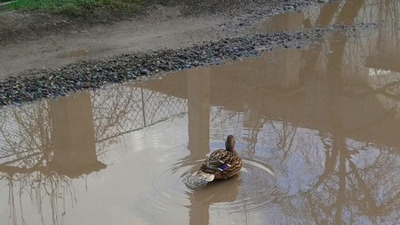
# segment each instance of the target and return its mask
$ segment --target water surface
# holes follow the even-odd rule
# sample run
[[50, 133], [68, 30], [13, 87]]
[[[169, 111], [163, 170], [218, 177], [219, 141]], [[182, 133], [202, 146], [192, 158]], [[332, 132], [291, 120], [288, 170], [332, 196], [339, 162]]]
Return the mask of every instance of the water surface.
[[[301, 23], [302, 27], [341, 22], [370, 22], [384, 17], [385, 23], [382, 28], [361, 31], [351, 36], [334, 33], [318, 41], [305, 50], [279, 50], [254, 58], [228, 62], [224, 65], [182, 71], [146, 81], [106, 87], [101, 90], [81, 92], [65, 98], [37, 102], [19, 107], [6, 107], [0, 113], [0, 224], [60, 224], [87, 225], [118, 224], [337, 224], [400, 224], [400, 84], [398, 10], [398, 1], [350, 1], [325, 5], [321, 8], [295, 14], [296, 19], [288, 19], [287, 23]], [[229, 134], [235, 135], [238, 141], [237, 149], [244, 161], [244, 167], [239, 176], [226, 181], [213, 183], [203, 189], [191, 190], [185, 184], [185, 178], [197, 170], [205, 156], [212, 150], [224, 147], [224, 138]]]

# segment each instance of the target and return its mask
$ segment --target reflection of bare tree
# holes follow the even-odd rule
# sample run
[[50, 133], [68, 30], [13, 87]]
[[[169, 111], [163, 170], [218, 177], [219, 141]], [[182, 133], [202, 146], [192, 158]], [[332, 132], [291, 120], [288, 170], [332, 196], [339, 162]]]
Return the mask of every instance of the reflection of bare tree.
[[[377, 224], [388, 219], [392, 222], [399, 216], [397, 210], [400, 205], [400, 191], [393, 188], [399, 185], [398, 177], [392, 180], [385, 178], [389, 173], [392, 178], [400, 175], [395, 170], [397, 163], [394, 162], [398, 155], [392, 156], [394, 151], [383, 147], [375, 147], [367, 142], [352, 149], [347, 141], [348, 137], [371, 127], [373, 123], [363, 124], [359, 127], [346, 124], [346, 114], [342, 110], [346, 101], [352, 98], [360, 98], [367, 102], [366, 99], [373, 99], [374, 95], [381, 94], [396, 100], [398, 95], [392, 93], [388, 94], [387, 90], [391, 87], [398, 85], [398, 81], [389, 79], [381, 83], [380, 87], [374, 90], [365, 88], [361, 95], [351, 89], [352, 97], [348, 96], [348, 90], [343, 67], [358, 65], [350, 60], [355, 57], [347, 57], [346, 54], [360, 54], [346, 48], [347, 39], [335, 34], [330, 45], [334, 51], [328, 56], [327, 71], [326, 110], [329, 120], [329, 136], [324, 135], [325, 132], [320, 132], [323, 145], [326, 149], [324, 170], [312, 187], [301, 191], [284, 200], [285, 205], [297, 198], [304, 198], [306, 202], [305, 207], [310, 208], [310, 216], [316, 224], [341, 224], [364, 223], [355, 219], [359, 218], [360, 214], [372, 223]], [[344, 8], [338, 16], [339, 21], [355, 18], [365, 1], [353, 1], [350, 7]], [[375, 157], [373, 161], [362, 162], [353, 160], [362, 152], [375, 148], [379, 148], [379, 155]], [[310, 66], [316, 62], [310, 62]], [[315, 56], [310, 58], [316, 60]], [[381, 118], [377, 122], [381, 122]]]
[[256, 148], [255, 147], [258, 139], [259, 133], [263, 126], [265, 122], [264, 116], [262, 114], [262, 109], [253, 107], [247, 106], [244, 111], [244, 116], [243, 125], [247, 131], [247, 134], [244, 134], [243, 141], [244, 139], [247, 143], [247, 148], [249, 156], [253, 156], [256, 152]]
[[106, 166], [97, 160], [98, 155], [102, 154], [109, 143], [118, 139], [121, 135], [153, 124], [186, 112], [186, 100], [173, 97], [146, 89], [142, 86], [125, 85], [117, 88], [110, 88], [107, 92], [94, 91], [92, 95], [87, 92], [80, 93], [71, 97], [18, 108], [10, 108], [1, 112], [0, 119], [0, 180], [4, 180], [9, 188], [9, 194], [10, 224], [19, 224], [24, 222], [24, 208], [30, 206], [23, 203], [28, 197], [34, 201], [42, 223], [63, 224], [63, 216], [66, 212], [66, 207], [75, 203], [75, 198], [72, 184], [73, 178], [78, 178], [95, 171], [102, 169]]
[[[342, 136], [338, 133], [332, 140], [332, 146], [327, 153], [325, 163], [325, 168], [322, 174], [314, 185], [308, 189], [290, 197], [290, 201], [297, 198], [305, 198], [307, 207], [310, 211], [310, 215], [316, 224], [350, 224], [355, 222], [350, 219], [355, 219], [362, 215], [377, 225], [379, 219], [391, 221], [399, 215], [394, 214], [399, 206], [399, 191], [394, 189], [399, 184], [399, 180], [390, 181], [378, 176], [383, 176], [390, 170], [395, 169], [394, 160], [390, 160], [393, 166], [388, 166], [383, 163], [389, 163], [387, 159], [393, 157], [388, 155], [386, 159], [378, 157], [373, 165], [363, 169], [351, 159], [356, 153], [348, 149]], [[377, 193], [385, 193], [385, 195], [380, 195]]]
[[272, 130], [274, 130], [277, 135], [278, 133], [278, 138], [276, 142], [276, 147], [278, 151], [282, 151], [283, 152], [282, 161], [286, 161], [288, 154], [293, 146], [293, 141], [296, 134], [297, 127], [292, 125], [285, 121], [281, 121], [280, 127], [276, 127], [279, 126], [271, 121], [269, 121], [269, 124]]
[[105, 90], [96, 90], [92, 92], [92, 103], [95, 132], [95, 139], [99, 149], [106, 149], [107, 144], [112, 143], [122, 135], [154, 124], [165, 120], [177, 115], [187, 112], [187, 100], [178, 98], [147, 89], [145, 85], [135, 85], [127, 84]]
[[[371, 14], [375, 18], [387, 18], [386, 23], [391, 24], [390, 29], [383, 29], [362, 39], [352, 38], [350, 42], [348, 37], [336, 33], [313, 49], [302, 53], [303, 63], [299, 72], [299, 83], [306, 88], [303, 106], [298, 107], [307, 112], [289, 112], [290, 116], [285, 117], [285, 110], [278, 111], [275, 116], [282, 116], [284, 122], [278, 122], [274, 119], [268, 120], [269, 110], [238, 96], [237, 101], [247, 103], [242, 109], [245, 115], [239, 115], [232, 111], [223, 110], [223, 107], [215, 107], [216, 111], [212, 118], [213, 124], [220, 121], [242, 123], [237, 132], [248, 131], [250, 137], [247, 143], [250, 149], [255, 149], [252, 154], [262, 154], [262, 145], [278, 145], [272, 150], [274, 155], [279, 155], [282, 165], [297, 167], [291, 163], [303, 160], [307, 171], [303, 174], [298, 174], [306, 179], [315, 178], [309, 185], [305, 184], [294, 191], [287, 193], [285, 197], [276, 200], [279, 206], [293, 219], [293, 211], [312, 224], [353, 224], [368, 223], [377, 224], [387, 221], [392, 224], [398, 224], [400, 201], [400, 192], [396, 189], [400, 184], [398, 168], [398, 148], [385, 146], [396, 146], [400, 142], [391, 140], [390, 130], [395, 131], [387, 121], [398, 126], [400, 90], [398, 73], [388, 71], [397, 71], [398, 63], [393, 63], [398, 57], [397, 49], [399, 32], [393, 29], [393, 22], [397, 20], [396, 16], [385, 15], [386, 11], [397, 12], [400, 6], [399, 1], [347, 1], [324, 6], [321, 12], [328, 12], [315, 19], [316, 23], [322, 25], [336, 22], [341, 23], [355, 21], [372, 22], [364, 20]], [[320, 137], [318, 144], [312, 136], [308, 140], [299, 127], [317, 129]], [[274, 103], [271, 96], [253, 96], [261, 99], [258, 104], [263, 102]], [[272, 135], [262, 143], [261, 130], [268, 130]], [[311, 151], [312, 148], [321, 148], [323, 153], [319, 155]], [[287, 99], [283, 99], [284, 103], [276, 103], [283, 105], [296, 104]], [[309, 120], [310, 114], [323, 121], [315, 122], [313, 117]], [[296, 111], [296, 106], [289, 106], [287, 110]], [[315, 175], [320, 162], [322, 170]], [[244, 118], [233, 119], [236, 116]]]
[[[345, 135], [349, 133], [342, 123], [341, 112], [334, 110], [338, 108], [338, 97], [343, 90], [343, 77], [339, 74], [331, 72], [333, 68], [340, 68], [343, 59], [350, 60], [344, 56], [346, 40], [341, 42], [342, 47], [336, 48], [336, 52], [330, 56], [328, 64], [328, 80], [330, 80], [328, 87], [328, 99], [327, 103], [331, 109], [327, 111], [330, 113], [332, 132], [332, 148], [326, 160], [325, 170], [319, 181], [315, 187], [311, 192], [316, 190], [326, 185], [333, 185], [330, 187], [337, 187], [330, 190], [336, 191], [336, 203], [330, 206], [326, 207], [326, 211], [319, 215], [327, 214], [330, 210], [330, 213], [335, 213], [334, 219], [336, 223], [349, 223], [343, 214], [346, 213], [356, 214], [356, 208], [369, 217], [372, 222], [377, 223], [379, 219], [378, 215], [384, 215], [389, 213], [388, 211], [383, 214], [381, 208], [394, 208], [399, 206], [395, 203], [398, 202], [397, 197], [400, 193], [399, 191], [393, 192], [394, 196], [387, 196], [394, 205], [387, 205], [376, 197], [367, 181], [366, 177], [361, 175], [361, 171], [351, 157], [358, 152], [349, 150], [346, 144]], [[338, 185], [329, 182], [333, 177], [337, 177]], [[354, 7], [354, 12], [358, 12], [362, 4]], [[374, 192], [382, 191], [383, 187], [377, 186]], [[355, 17], [356, 13], [348, 13], [351, 17]], [[352, 131], [357, 130], [357, 128], [353, 128]], [[336, 167], [338, 171], [335, 173]], [[349, 206], [353, 203], [353, 207]], [[372, 165], [374, 168], [376, 165]]]
[[[302, 53], [303, 63], [299, 72], [299, 83], [307, 90], [298, 100], [306, 106], [297, 106], [289, 99], [281, 99], [283, 103], [272, 100], [276, 95], [265, 96], [248, 94], [260, 101], [250, 101], [245, 97], [237, 96], [236, 101], [243, 104], [233, 110], [222, 107], [214, 107], [212, 119], [214, 129], [218, 126], [234, 127], [231, 123], [241, 123], [242, 127], [237, 128], [236, 132], [241, 134], [243, 130], [248, 131], [249, 138], [247, 143], [253, 154], [263, 154], [261, 145], [277, 145], [272, 151], [281, 160], [281, 164], [296, 168], [299, 161], [303, 161], [306, 172], [293, 175], [289, 173], [290, 178], [296, 181], [293, 186], [300, 185], [286, 193], [284, 197], [276, 199], [277, 203], [288, 216], [288, 224], [295, 213], [311, 224], [355, 224], [368, 223], [377, 224], [385, 222], [392, 224], [398, 224], [400, 201], [400, 191], [396, 189], [400, 184], [400, 173], [398, 169], [399, 151], [397, 147], [385, 147], [399, 145], [398, 140], [393, 140], [398, 132], [393, 126], [398, 126], [399, 114], [400, 86], [398, 73], [389, 71], [398, 71], [398, 63], [393, 62], [398, 59], [397, 47], [399, 42], [398, 31], [392, 28], [397, 19], [393, 12], [398, 12], [400, 1], [348, 1], [325, 6], [320, 12], [326, 12], [315, 19], [317, 24], [324, 25], [331, 23], [366, 22], [378, 21], [367, 18], [387, 18], [386, 23], [391, 25], [390, 29], [383, 28], [365, 37], [348, 37], [335, 32], [326, 40], [321, 41], [320, 45]], [[287, 117], [283, 109], [274, 114], [268, 109], [258, 106], [264, 102], [280, 105], [295, 105], [286, 108], [291, 111]], [[267, 130], [275, 136], [265, 139], [265, 143], [261, 143], [261, 130]], [[278, 122], [274, 119], [268, 120], [269, 113], [282, 118], [283, 122]], [[307, 136], [300, 127], [318, 131]], [[234, 112], [239, 109], [244, 111], [244, 115]], [[305, 177], [301, 183], [296, 175]], [[312, 148], [320, 150], [312, 152]], [[319, 139], [314, 138], [319, 134]]]
[[[18, 109], [14, 108], [8, 111], [3, 111], [2, 121], [0, 123], [0, 131], [2, 135], [2, 142], [11, 147], [2, 149], [0, 156], [2, 160], [1, 166], [4, 166], [14, 164], [32, 167], [41, 164], [43, 160], [47, 159], [50, 157], [48, 149], [51, 147], [49, 132], [50, 126], [48, 116], [48, 111], [44, 107], [37, 110], [27, 110], [23, 108]], [[14, 126], [10, 127], [9, 118], [14, 116], [15, 122], [19, 125], [18, 127]], [[11, 159], [18, 156], [19, 160], [11, 160]], [[37, 148], [44, 149], [44, 151], [39, 151]], [[24, 152], [20, 150], [24, 148]], [[10, 129], [11, 127], [11, 134], [10, 135]]]
[[[54, 172], [46, 166], [52, 159], [54, 155], [52, 150], [51, 133], [51, 124], [49, 118], [49, 111], [46, 103], [41, 103], [39, 107], [31, 109], [29, 108], [14, 108], [2, 111], [0, 126], [2, 145], [0, 169], [1, 179], [6, 180], [9, 188], [9, 210], [10, 208], [9, 221], [10, 224], [25, 224], [23, 205], [22, 206], [23, 195], [27, 194], [36, 204], [43, 224], [45, 220], [43, 216], [43, 205], [48, 204], [44, 201], [48, 198], [51, 209], [49, 213], [53, 224], [63, 224], [62, 213], [65, 212], [65, 200], [68, 195], [74, 202], [74, 196], [71, 181], [67, 176], [59, 175]], [[14, 119], [10, 124], [10, 118]], [[15, 206], [18, 201], [19, 207]]]
[[92, 92], [92, 106], [94, 115], [95, 137], [96, 142], [100, 142], [119, 135], [125, 132], [136, 128], [143, 127], [143, 120], [136, 119], [136, 117], [128, 116], [134, 110], [139, 110], [135, 115], [140, 116], [141, 101], [140, 96], [140, 90], [122, 85], [120, 88], [109, 88], [106, 95], [101, 89], [100, 91], [96, 90]]
[[[10, 212], [9, 219], [9, 223], [14, 225], [21, 224], [26, 224], [24, 216], [24, 211], [25, 205], [23, 205], [24, 195], [28, 195], [30, 199], [34, 201], [40, 215], [40, 219], [43, 224], [50, 222], [53, 224], [64, 224], [63, 217], [66, 211], [67, 204], [72, 204], [76, 201], [72, 184], [71, 179], [66, 176], [60, 176], [56, 174], [47, 174], [45, 175], [39, 172], [33, 172], [35, 173], [30, 173], [15, 175], [7, 179], [9, 191], [9, 208]], [[66, 203], [69, 198], [72, 203]], [[17, 208], [15, 204], [19, 205]]]
[[[366, 216], [372, 215], [371, 221], [377, 222], [374, 214], [379, 213], [374, 210], [381, 207], [378, 202], [371, 193], [372, 192], [364, 179], [360, 174], [359, 169], [353, 161], [352, 156], [357, 152], [349, 150], [346, 144], [345, 138], [348, 133], [343, 123], [342, 113], [336, 109], [342, 108], [338, 105], [341, 104], [339, 96], [343, 93], [343, 78], [340, 73], [333, 72], [333, 69], [341, 68], [342, 62], [344, 55], [346, 41], [341, 41], [341, 47], [336, 46], [336, 50], [328, 59], [328, 95], [327, 104], [330, 121], [332, 140], [332, 148], [327, 156], [325, 170], [319, 181], [315, 187], [317, 189], [321, 186], [328, 183], [327, 180], [337, 176], [338, 184], [331, 187], [336, 187], [336, 203], [327, 207], [325, 213], [335, 213], [334, 218], [335, 224], [347, 223], [344, 212], [356, 213], [348, 204], [354, 202], [363, 202], [356, 204], [358, 209], [364, 212]], [[356, 127], [351, 130], [358, 130]], [[400, 192], [398, 192], [394, 195], [398, 195]], [[338, 171], [335, 173], [336, 167]], [[354, 188], [353, 192], [350, 188]], [[353, 193], [357, 193], [354, 197]], [[360, 7], [356, 7], [358, 10]], [[330, 189], [334, 191], [335, 189]]]

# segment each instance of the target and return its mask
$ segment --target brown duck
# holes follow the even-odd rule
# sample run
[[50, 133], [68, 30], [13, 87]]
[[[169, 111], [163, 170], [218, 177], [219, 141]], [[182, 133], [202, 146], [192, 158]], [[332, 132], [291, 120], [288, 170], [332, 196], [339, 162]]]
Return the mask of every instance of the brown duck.
[[242, 161], [241, 159], [235, 150], [235, 139], [233, 135], [229, 135], [225, 143], [225, 149], [220, 149], [213, 152], [210, 156], [206, 158], [204, 162], [201, 166], [198, 172], [193, 175], [203, 180], [210, 182], [216, 179], [227, 179], [233, 176], [238, 175], [241, 169], [242, 165]]

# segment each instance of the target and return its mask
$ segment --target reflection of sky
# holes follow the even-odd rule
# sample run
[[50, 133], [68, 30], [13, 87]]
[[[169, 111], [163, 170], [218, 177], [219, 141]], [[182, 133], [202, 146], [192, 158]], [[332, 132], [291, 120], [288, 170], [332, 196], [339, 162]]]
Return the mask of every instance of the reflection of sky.
[[351, 159], [354, 164], [360, 169], [364, 169], [364, 168], [372, 166], [376, 161], [377, 157], [381, 154], [381, 150], [373, 146], [366, 146], [366, 143], [358, 142], [350, 139], [346, 139], [346, 145], [349, 150], [357, 151], [357, 153], [353, 154], [352, 153]]
[[[324, 168], [325, 154], [325, 150], [321, 142], [317, 131], [312, 131], [307, 129], [297, 128], [295, 135], [287, 141], [292, 141], [292, 146], [288, 155], [288, 158], [283, 162], [281, 161], [283, 156], [282, 150], [277, 147], [279, 140], [283, 133], [282, 122], [278, 121], [270, 121], [258, 130], [257, 140], [258, 141], [255, 146], [256, 153], [254, 157], [263, 159], [280, 168], [272, 168], [275, 170], [279, 170], [282, 176], [278, 176], [278, 182], [282, 189], [290, 191], [288, 194], [294, 194], [309, 187], [317, 180], [319, 175], [322, 174]], [[246, 128], [240, 127], [242, 131], [232, 130], [233, 126], [227, 129], [232, 133], [242, 133], [242, 136], [237, 137], [238, 142], [236, 148], [241, 154], [245, 154], [248, 147], [248, 143], [246, 143], [246, 133], [252, 128]], [[211, 149], [217, 149], [224, 148], [224, 141], [210, 142]], [[243, 116], [237, 113], [237, 118], [242, 117]], [[212, 128], [216, 126], [211, 123]], [[223, 133], [221, 130], [219, 133]]]
[[[90, 175], [88, 178], [89, 187], [87, 192], [78, 194], [79, 201], [69, 218], [70, 224], [84, 225], [107, 224], [184, 224], [187, 219], [187, 210], [183, 205], [188, 204], [183, 202], [180, 209], [173, 218], [169, 218], [159, 212], [157, 204], [164, 206], [165, 202], [152, 202], [159, 199], [159, 195], [165, 194], [155, 192], [153, 185], [165, 185], [165, 189], [170, 188], [168, 183], [161, 183], [157, 181], [165, 170], [170, 169], [171, 165], [177, 162], [177, 158], [188, 152], [186, 148], [187, 142], [187, 117], [182, 118], [177, 118], [165, 121], [141, 130], [124, 135], [121, 142], [110, 146], [106, 154], [107, 156], [106, 162], [109, 166], [95, 175]], [[153, 195], [154, 199], [147, 199], [147, 195]], [[78, 223], [75, 218], [80, 218]], [[167, 172], [166, 176], [170, 176]]]
[[[297, 128], [295, 135], [290, 139], [288, 141], [292, 142], [292, 146], [285, 161], [281, 162], [280, 169], [285, 171], [282, 173], [278, 173], [278, 184], [283, 190], [287, 190], [289, 195], [295, 194], [301, 190], [307, 189], [310, 186], [317, 180], [319, 175], [322, 174], [324, 167], [323, 163], [325, 160], [325, 151], [318, 135], [317, 131], [313, 131], [301, 128]], [[271, 145], [275, 145], [279, 140], [282, 127], [280, 126], [282, 123], [278, 121], [273, 121], [270, 126], [264, 126], [261, 133], [275, 134], [271, 139], [267, 140]], [[268, 154], [268, 150], [271, 151], [271, 149], [265, 149], [263, 143], [257, 143], [256, 148], [257, 155], [271, 156], [276, 157], [272, 152]], [[275, 149], [276, 153], [275, 154], [282, 156], [282, 149]], [[281, 128], [273, 130], [272, 125], [276, 128]], [[275, 160], [279, 160], [277, 157]]]
[[[288, 152], [287, 158], [283, 161], [283, 149], [277, 146], [284, 131], [281, 121], [266, 121], [262, 127], [257, 130], [255, 152], [254, 158], [262, 159], [277, 172], [277, 183], [283, 193], [288, 196], [282, 198], [294, 197], [289, 203], [297, 209], [292, 212], [295, 221], [309, 221], [309, 207], [306, 200], [298, 194], [309, 191], [310, 188], [317, 183], [325, 169], [325, 157], [326, 151], [331, 154], [332, 140], [329, 134], [323, 134], [328, 136], [320, 137], [319, 131], [296, 127], [294, 136], [286, 141], [292, 141], [292, 145]], [[344, 143], [347, 149], [341, 149], [341, 151], [349, 151], [351, 154], [351, 159], [359, 171], [374, 165], [378, 157], [383, 153], [382, 150], [386, 146], [375, 146], [357, 141], [347, 138]], [[398, 172], [392, 171], [392, 175], [378, 176], [373, 176], [361, 174], [361, 176], [369, 186], [371, 192], [377, 202], [387, 201], [393, 194], [388, 195], [387, 191], [383, 191], [384, 187], [389, 186], [389, 190], [394, 188], [393, 184], [400, 184]], [[240, 134], [237, 138], [239, 142], [236, 149], [242, 154], [246, 154], [247, 149], [246, 136], [252, 128], [247, 128], [243, 127], [242, 113], [235, 113], [228, 111], [223, 111], [218, 114], [223, 115], [230, 119], [234, 115], [234, 120], [240, 122], [233, 126], [229, 125], [221, 126], [217, 123], [210, 126], [219, 130], [214, 133], [222, 133], [226, 132]], [[319, 186], [313, 193], [321, 199], [319, 203], [322, 206], [332, 204], [331, 201], [335, 201], [338, 185], [338, 180], [337, 176], [338, 164], [337, 157], [333, 173], [325, 180], [325, 184]], [[280, 221], [279, 217], [288, 213], [284, 205], [288, 203], [283, 203], [272, 206], [261, 214], [264, 221]], [[360, 215], [354, 216], [360, 213], [355, 205], [343, 212], [343, 221], [350, 221], [350, 216], [353, 220], [368, 224], [372, 222], [367, 217]], [[221, 148], [225, 147], [223, 141], [219, 140], [210, 143], [211, 149]], [[397, 167], [399, 164], [399, 156], [393, 155], [392, 167]], [[349, 181], [347, 180], [346, 188], [351, 192], [359, 192], [355, 189], [359, 184], [354, 187], [349, 187]], [[333, 196], [329, 196], [326, 192], [328, 188], [334, 188]], [[386, 164], [378, 164], [384, 172]], [[346, 171], [349, 171], [348, 164], [346, 161]], [[391, 177], [393, 182], [384, 177]], [[293, 128], [292, 124], [285, 128]], [[371, 170], [372, 174], [378, 171]], [[355, 204], [350, 201], [346, 204]], [[225, 121], [222, 117], [220, 121]], [[388, 218], [394, 218], [389, 215]]]
[[[141, 130], [130, 133], [120, 137], [119, 141], [111, 144], [105, 152], [104, 162], [108, 165], [107, 169], [88, 175], [86, 179], [73, 179], [73, 185], [77, 202], [71, 206], [70, 200], [66, 198], [65, 220], [66, 224], [146, 224], [156, 224], [164, 221], [166, 217], [160, 214], [154, 215], [154, 203], [143, 197], [145, 193], [160, 194], [151, 189], [155, 182], [163, 171], [168, 171], [170, 166], [189, 153], [187, 146], [188, 141], [187, 122], [187, 115], [168, 120]], [[246, 137], [251, 128], [243, 127], [243, 123], [238, 123], [219, 130], [222, 138], [211, 138], [210, 145], [211, 150], [224, 148], [225, 134], [234, 133], [240, 133], [237, 137], [237, 149], [240, 154], [264, 162], [276, 172], [277, 185], [280, 193], [279, 202], [271, 203], [261, 211], [249, 213], [250, 224], [260, 224], [259, 218], [273, 223], [277, 223], [289, 215], [286, 221], [308, 221], [309, 211], [306, 198], [298, 194], [306, 191], [316, 183], [325, 168], [325, 149], [322, 139], [328, 144], [328, 152], [332, 143], [330, 138], [320, 137], [318, 131], [298, 127], [278, 121], [267, 121], [258, 130], [256, 147], [254, 156], [247, 155], [248, 145]], [[381, 163], [378, 171], [372, 171], [362, 176], [368, 184], [374, 197], [384, 202], [395, 193], [388, 193], [399, 184], [399, 173], [394, 169], [400, 165], [399, 155], [389, 154], [390, 162], [386, 165]], [[386, 149], [352, 140], [347, 138], [344, 143], [352, 154], [351, 159], [360, 170], [369, 168], [382, 160], [382, 154], [386, 154]], [[188, 210], [183, 206], [189, 203], [184, 201], [180, 207], [174, 208], [179, 216], [164, 224], [171, 224], [186, 223]], [[329, 178], [328, 184], [315, 190], [314, 194], [323, 200], [326, 196], [325, 187], [337, 188], [337, 178]], [[367, 217], [351, 215], [346, 211], [343, 215], [344, 219], [351, 217], [356, 221], [365, 224], [370, 222]], [[210, 221], [220, 221], [225, 212], [211, 211], [210, 216]], [[281, 143], [282, 134], [287, 134], [287, 130], [293, 131], [286, 141], [292, 143], [291, 147]], [[8, 193], [3, 181], [0, 194], [1, 199], [8, 199]], [[30, 210], [24, 213], [26, 218], [33, 218], [37, 212]], [[24, 204], [27, 210], [32, 204], [25, 195]], [[7, 201], [3, 201], [0, 205], [2, 209], [7, 208]], [[243, 221], [243, 214], [237, 214], [237, 221]], [[250, 188], [243, 184], [241, 194]], [[239, 121], [244, 116], [240, 113], [235, 113]], [[49, 206], [44, 205], [47, 209], [43, 210], [48, 217]], [[232, 112], [222, 110], [221, 114], [228, 115]], [[374, 173], [385, 174], [385, 177], [375, 176]], [[216, 127], [217, 122], [211, 122], [210, 127]], [[388, 166], [394, 170], [386, 171], [384, 166]], [[211, 207], [210, 210], [222, 210], [217, 207]], [[282, 151], [288, 151], [285, 159]], [[155, 185], [170, 185], [162, 182]], [[162, 202], [155, 202], [160, 205], [166, 204]], [[328, 203], [320, 202], [322, 206]], [[78, 223], [75, 218], [81, 218]], [[214, 220], [215, 215], [220, 216]], [[351, 207], [352, 202], [348, 201]]]
[[[286, 141], [292, 143], [285, 160], [282, 151], [288, 150], [277, 146], [284, 131], [281, 121], [268, 121], [262, 128], [258, 129], [257, 142], [255, 146], [256, 151], [253, 157], [258, 159], [262, 158], [269, 162], [276, 161], [268, 164], [278, 171], [277, 176], [277, 182], [280, 189], [286, 196], [282, 198], [295, 197], [288, 202], [297, 209], [291, 213], [293, 221], [303, 221], [302, 218], [308, 221], [309, 211], [302, 208], [308, 208], [306, 200], [300, 194], [308, 191], [317, 183], [325, 169], [326, 151], [330, 154], [332, 150], [332, 138], [320, 137], [318, 131], [301, 128], [295, 128], [295, 134]], [[360, 173], [361, 178], [368, 184], [368, 188], [377, 204], [388, 201], [396, 193], [389, 193], [383, 189], [393, 190], [395, 184], [400, 184], [399, 179], [399, 173], [394, 168], [398, 167], [400, 163], [400, 158], [396, 155], [390, 154], [392, 158], [390, 161], [391, 165], [387, 165], [377, 162], [378, 158], [382, 161], [382, 155], [393, 149], [382, 146], [369, 144], [352, 140], [347, 138], [343, 144], [344, 148], [338, 150], [344, 154], [348, 151], [351, 155], [350, 158]], [[337, 191], [335, 191], [333, 196], [326, 195], [327, 187], [338, 189], [338, 180], [337, 176], [338, 164], [338, 158], [336, 158], [333, 174], [330, 174], [325, 183], [313, 191], [314, 195], [318, 195], [327, 202], [318, 202], [322, 205], [329, 204], [328, 202], [335, 201]], [[349, 221], [353, 220], [363, 224], [373, 224], [374, 220], [362, 215], [354, 216], [360, 213], [358, 208], [352, 201], [344, 199], [350, 206], [345, 208], [342, 216], [343, 221]], [[271, 206], [264, 213], [262, 217], [264, 221], [279, 221], [278, 217], [280, 217], [288, 212], [284, 205], [288, 203], [284, 203]], [[352, 181], [354, 175], [348, 174], [346, 180], [346, 192], [359, 192], [358, 187], [360, 184], [356, 181]], [[248, 128], [242, 128], [242, 136], [237, 138], [242, 141], [238, 143], [238, 147], [239, 153], [245, 153], [247, 145], [244, 137]], [[223, 142], [218, 142], [210, 145], [213, 148], [219, 148], [223, 147]], [[374, 167], [374, 165], [381, 167], [364, 174], [362, 170]], [[379, 171], [392, 173], [382, 176], [374, 176], [373, 174]], [[349, 165], [346, 158], [346, 171], [349, 172]], [[393, 167], [393, 172], [389, 168]], [[393, 180], [387, 179], [389, 176]], [[322, 141], [325, 141], [326, 147]], [[388, 171], [384, 167], [388, 167]]]
[[[225, 141], [210, 141], [210, 149], [212, 150], [221, 149], [225, 149]], [[239, 152], [242, 151], [247, 148], [247, 144], [243, 142], [240, 142], [236, 141], [236, 144], [235, 149], [239, 151]]]

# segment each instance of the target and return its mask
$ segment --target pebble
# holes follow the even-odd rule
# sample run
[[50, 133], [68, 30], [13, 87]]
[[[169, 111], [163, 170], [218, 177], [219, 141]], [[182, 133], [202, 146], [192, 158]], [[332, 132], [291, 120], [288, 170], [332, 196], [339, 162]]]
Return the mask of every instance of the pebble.
[[140, 69], [140, 73], [143, 75], [147, 75], [148, 74], [148, 70], [146, 69]]

